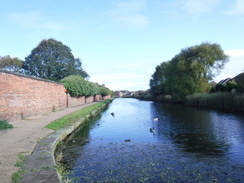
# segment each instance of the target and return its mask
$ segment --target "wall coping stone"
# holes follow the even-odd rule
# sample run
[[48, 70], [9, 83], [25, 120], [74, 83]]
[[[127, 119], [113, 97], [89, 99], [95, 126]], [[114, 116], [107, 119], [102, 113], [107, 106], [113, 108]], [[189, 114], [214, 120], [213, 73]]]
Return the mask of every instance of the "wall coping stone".
[[25, 75], [20, 73], [9, 71], [1, 69], [0, 68], [0, 73], [4, 73], [13, 75], [21, 77], [23, 77], [36, 80], [41, 81], [53, 83], [64, 85], [62, 83], [53, 81], [51, 80], [41, 78], [32, 76]]

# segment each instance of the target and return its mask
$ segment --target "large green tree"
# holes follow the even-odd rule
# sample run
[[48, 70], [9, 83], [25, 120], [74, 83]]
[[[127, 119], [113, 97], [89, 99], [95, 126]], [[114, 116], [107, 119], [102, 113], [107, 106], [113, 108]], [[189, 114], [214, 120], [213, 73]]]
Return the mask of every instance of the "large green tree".
[[166, 74], [166, 69], [169, 64], [168, 62], [162, 62], [161, 64], [157, 66], [153, 75], [152, 74], [152, 79], [150, 81], [150, 92], [153, 97], [157, 98], [161, 95], [164, 95], [169, 93], [169, 89], [167, 85]]
[[25, 61], [23, 67], [25, 71], [25, 74], [37, 77], [39, 77], [51, 80], [58, 81], [67, 76], [72, 75], [80, 75], [84, 78], [87, 78], [89, 76], [86, 72], [82, 67], [82, 64], [80, 59], [78, 58], [74, 58], [70, 48], [60, 42], [53, 39], [49, 39], [47, 40], [42, 40], [37, 47], [32, 50], [30, 55], [25, 58]]
[[[224, 52], [219, 44], [202, 43], [201, 45], [197, 45], [184, 49], [182, 49], [180, 53], [170, 60], [166, 66], [166, 64], [159, 66], [161, 68], [156, 70], [155, 73], [161, 69], [163, 71], [157, 72], [162, 74], [161, 79], [167, 87], [169, 92], [173, 97], [177, 101], [182, 101], [186, 96], [194, 93], [205, 92], [209, 90], [209, 82], [213, 77], [217, 75], [228, 61], [228, 56], [224, 54]], [[151, 90], [154, 90], [155, 87], [151, 87]], [[161, 78], [158, 75], [157, 78]], [[161, 92], [165, 92], [162, 89]], [[162, 82], [159, 83], [162, 84]]]
[[13, 58], [8, 55], [6, 56], [0, 57], [0, 69], [3, 69], [8, 71], [17, 72], [21, 72], [21, 70], [23, 65], [23, 61], [19, 59], [16, 57]]

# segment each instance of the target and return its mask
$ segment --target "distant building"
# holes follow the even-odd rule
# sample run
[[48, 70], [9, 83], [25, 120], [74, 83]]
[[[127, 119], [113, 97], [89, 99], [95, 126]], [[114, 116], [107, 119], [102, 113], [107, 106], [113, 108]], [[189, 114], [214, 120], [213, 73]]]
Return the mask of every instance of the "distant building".
[[218, 83], [217, 84], [217, 85], [221, 84], [225, 84], [230, 81], [234, 81], [233, 80], [232, 78], [227, 78], [223, 80], [222, 80]]
[[118, 91], [114, 92], [114, 97], [123, 97], [124, 94], [121, 92], [116, 92]]

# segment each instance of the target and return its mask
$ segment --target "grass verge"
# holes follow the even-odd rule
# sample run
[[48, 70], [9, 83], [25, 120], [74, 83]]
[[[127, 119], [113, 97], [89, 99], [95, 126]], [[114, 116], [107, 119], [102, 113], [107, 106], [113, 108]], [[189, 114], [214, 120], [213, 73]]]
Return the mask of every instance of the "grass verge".
[[8, 123], [8, 122], [4, 120], [0, 120], [0, 130], [6, 129], [13, 128], [13, 125]]
[[24, 155], [19, 155], [19, 161], [14, 165], [17, 167], [19, 167], [19, 169], [16, 173], [12, 174], [12, 182], [14, 183], [18, 183], [20, 182], [21, 174], [22, 172], [23, 174], [23, 169], [25, 157]]
[[76, 121], [81, 118], [87, 116], [85, 115], [91, 114], [91, 112], [101, 107], [102, 105], [110, 103], [113, 99], [109, 99], [98, 103], [91, 106], [89, 106], [73, 113], [67, 115], [59, 119], [52, 122], [45, 127], [48, 128], [56, 131], [56, 130], [60, 129], [73, 122]]

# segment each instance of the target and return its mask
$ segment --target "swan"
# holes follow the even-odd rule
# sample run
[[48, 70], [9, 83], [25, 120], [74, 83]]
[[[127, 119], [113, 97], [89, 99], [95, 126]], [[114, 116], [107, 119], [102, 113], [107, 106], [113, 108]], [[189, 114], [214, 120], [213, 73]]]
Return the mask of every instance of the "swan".
[[158, 118], [154, 118], [154, 121], [158, 121], [160, 119]]

